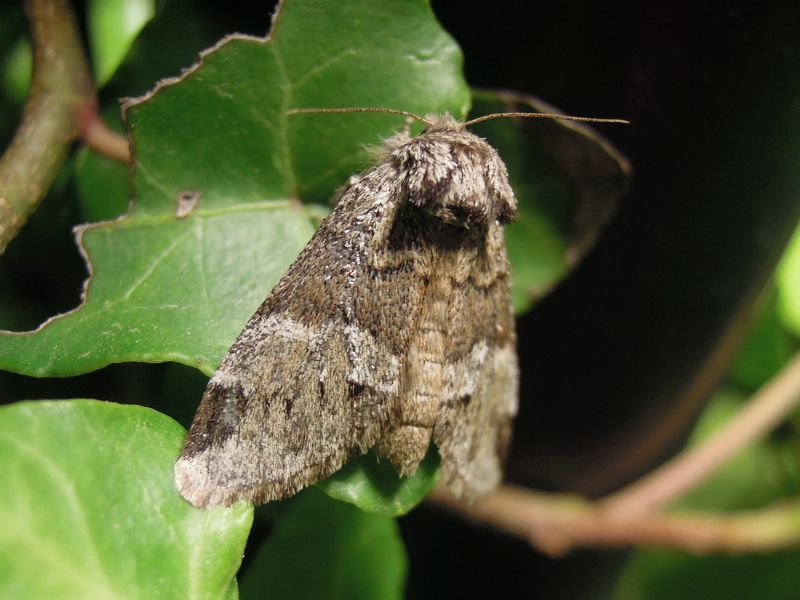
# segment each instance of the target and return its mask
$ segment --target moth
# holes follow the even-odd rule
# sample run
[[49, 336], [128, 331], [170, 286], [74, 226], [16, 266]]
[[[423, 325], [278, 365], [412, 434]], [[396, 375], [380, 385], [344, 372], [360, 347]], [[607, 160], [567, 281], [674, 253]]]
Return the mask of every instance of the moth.
[[[503, 162], [491, 145], [465, 128], [487, 117], [463, 123], [448, 115], [424, 118], [390, 109], [302, 109], [294, 112], [380, 111], [401, 114], [425, 121], [426, 130], [415, 138], [404, 132], [384, 141], [374, 165], [339, 190], [333, 210], [243, 329], [209, 382], [175, 467], [175, 479], [181, 494], [195, 506], [228, 505], [242, 499], [258, 503], [286, 497], [338, 470], [351, 457], [375, 446], [379, 456], [390, 461], [402, 477], [414, 473], [432, 441], [438, 448], [444, 480], [455, 494], [467, 500], [485, 495], [498, 484], [517, 406], [519, 370], [503, 226], [517, 216], [517, 203]], [[535, 113], [509, 113], [500, 116], [543, 116]]]

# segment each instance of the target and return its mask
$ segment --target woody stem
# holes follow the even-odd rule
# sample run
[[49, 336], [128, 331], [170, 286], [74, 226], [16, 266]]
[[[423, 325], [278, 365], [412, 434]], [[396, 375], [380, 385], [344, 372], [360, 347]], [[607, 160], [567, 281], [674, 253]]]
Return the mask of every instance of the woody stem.
[[13, 139], [0, 160], [0, 253], [2, 253], [36, 208], [54, 179], [73, 140], [79, 138], [99, 150], [119, 160], [129, 161], [127, 141], [116, 134], [110, 133], [99, 118], [94, 88], [71, 10], [66, 0], [25, 0], [24, 7], [30, 23], [33, 52], [33, 72], [30, 90], [21, 121]]
[[565, 494], [548, 494], [506, 485], [484, 500], [469, 506], [461, 503], [440, 487], [429, 496], [430, 500], [467, 517], [525, 538], [542, 551], [555, 555], [563, 553], [577, 546], [659, 545], [697, 552], [739, 552], [772, 550], [800, 543], [800, 499], [756, 511], [719, 515], [708, 513], [684, 513], [656, 514], [656, 510], [689, 491], [740, 450], [764, 436], [784, 419], [800, 403], [800, 352], [783, 369], [755, 394], [738, 414], [706, 441], [685, 451], [647, 476], [603, 500], [591, 501]]
[[678, 549], [700, 554], [716, 552], [723, 553], [766, 552], [797, 545], [800, 540], [800, 501], [796, 500], [761, 510], [721, 515], [709, 513], [690, 512], [654, 515], [625, 515], [608, 511], [599, 503], [564, 494], [546, 494], [515, 486], [505, 485], [485, 499], [472, 505], [463, 504], [442, 487], [437, 487], [428, 499], [438, 505], [453, 511], [469, 520], [488, 525], [526, 540], [539, 550], [556, 558], [578, 547], [619, 547], [647, 545]]

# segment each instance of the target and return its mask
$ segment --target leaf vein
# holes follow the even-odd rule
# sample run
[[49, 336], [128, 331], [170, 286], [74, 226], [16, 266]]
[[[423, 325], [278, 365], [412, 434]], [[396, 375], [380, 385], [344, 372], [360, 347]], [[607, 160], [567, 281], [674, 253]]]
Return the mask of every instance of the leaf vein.
[[334, 64], [344, 59], [345, 57], [355, 55], [355, 51], [351, 48], [347, 48], [338, 54], [333, 56], [312, 68], [305, 73], [299, 78], [292, 82], [292, 88], [296, 91], [304, 86], [318, 76], [322, 75], [330, 67]]
[[168, 256], [172, 254], [176, 247], [188, 236], [188, 231], [173, 240], [164, 250], [154, 257], [149, 266], [131, 286], [125, 294], [118, 300], [115, 303], [127, 301], [131, 296], [153, 273], [158, 267]]
[[38, 447], [24, 442], [13, 436], [0, 432], [0, 439], [5, 441], [22, 453], [26, 454], [33, 460], [39, 463], [56, 483], [67, 503], [67, 507], [76, 517], [71, 521], [77, 526], [76, 530], [84, 535], [85, 542], [82, 547], [87, 548], [87, 557], [94, 566], [98, 573], [102, 574], [109, 589], [114, 589], [98, 553], [81, 500], [75, 489], [73, 483], [63, 472], [60, 466]]

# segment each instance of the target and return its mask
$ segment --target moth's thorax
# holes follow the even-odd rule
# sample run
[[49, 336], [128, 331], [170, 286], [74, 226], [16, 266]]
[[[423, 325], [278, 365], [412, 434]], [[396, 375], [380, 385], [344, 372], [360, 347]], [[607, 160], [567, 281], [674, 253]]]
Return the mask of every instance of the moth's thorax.
[[483, 139], [465, 130], [451, 117], [443, 117], [432, 125], [427, 131], [394, 149], [389, 156], [397, 170], [401, 188], [408, 201], [448, 223], [467, 226], [495, 221], [505, 223], [513, 220], [517, 213], [517, 203], [509, 183], [505, 165], [495, 150]]

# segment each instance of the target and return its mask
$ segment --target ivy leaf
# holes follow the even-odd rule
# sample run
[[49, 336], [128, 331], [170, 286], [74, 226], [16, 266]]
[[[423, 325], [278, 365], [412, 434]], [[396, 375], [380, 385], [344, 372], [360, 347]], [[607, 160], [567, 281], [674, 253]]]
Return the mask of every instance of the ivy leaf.
[[407, 561], [396, 523], [392, 518], [366, 513], [348, 504], [332, 500], [313, 488], [300, 493], [282, 513], [268, 539], [258, 551], [242, 578], [241, 593], [243, 599], [273, 597], [287, 600], [312, 598], [383, 599], [402, 598]]
[[3, 487], [0, 505], [0, 597], [20, 599], [32, 598], [237, 598], [235, 577], [252, 521], [252, 506], [241, 504], [230, 508], [196, 509], [180, 497], [173, 482], [172, 470], [186, 432], [169, 417], [144, 407], [85, 400], [23, 402], [0, 408], [0, 477]]
[[[315, 0], [283, 2], [268, 40], [233, 35], [205, 54], [198, 66], [127, 106], [126, 117], [136, 161], [133, 172], [134, 206], [124, 219], [85, 227], [77, 234], [91, 271], [83, 305], [29, 333], [0, 336], [0, 368], [34, 376], [70, 376], [124, 361], [156, 362], [174, 360], [211, 373], [229, 345], [310, 236], [318, 213], [297, 201], [327, 202], [336, 187], [366, 163], [365, 144], [373, 144], [402, 126], [402, 118], [386, 115], [285, 115], [290, 107], [391, 106], [422, 113], [448, 111], [463, 117], [470, 98], [460, 73], [461, 55], [456, 45], [436, 22], [427, 1], [375, 2], [368, 0], [337, 3]], [[177, 202], [188, 194], [200, 200], [194, 211], [183, 219], [176, 216]]]
[[87, 24], [89, 41], [92, 49], [95, 84], [100, 87], [108, 80], [119, 65], [139, 32], [153, 15], [155, 8], [155, 0], [90, 0], [87, 12]]
[[332, 498], [352, 503], [367, 512], [385, 516], [401, 516], [411, 510], [431, 491], [439, 476], [439, 459], [436, 451], [432, 445], [426, 456], [413, 475], [400, 478], [393, 466], [387, 461], [378, 462], [374, 452], [353, 459], [331, 477], [318, 485]]

